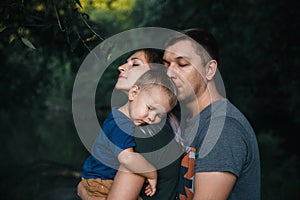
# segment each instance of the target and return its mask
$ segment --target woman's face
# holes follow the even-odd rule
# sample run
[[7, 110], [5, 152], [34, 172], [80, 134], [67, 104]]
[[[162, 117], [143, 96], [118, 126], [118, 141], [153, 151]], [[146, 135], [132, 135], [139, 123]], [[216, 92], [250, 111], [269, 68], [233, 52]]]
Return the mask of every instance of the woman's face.
[[120, 72], [117, 82], [115, 86], [116, 89], [124, 92], [128, 94], [129, 90], [140, 76], [150, 69], [149, 65], [146, 58], [144, 51], [138, 51], [132, 55], [128, 58], [126, 63], [118, 67], [118, 69]]

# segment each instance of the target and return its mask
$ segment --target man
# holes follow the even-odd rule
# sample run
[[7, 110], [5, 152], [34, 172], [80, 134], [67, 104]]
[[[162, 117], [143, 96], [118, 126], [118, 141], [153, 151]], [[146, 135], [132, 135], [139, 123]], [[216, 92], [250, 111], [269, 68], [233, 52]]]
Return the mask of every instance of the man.
[[[203, 200], [208, 199], [260, 199], [260, 163], [259, 152], [255, 134], [252, 129], [250, 124], [240, 111], [235, 107], [225, 98], [218, 91], [215, 79], [218, 65], [218, 46], [216, 41], [212, 34], [204, 30], [198, 29], [190, 29], [183, 32], [184, 35], [173, 36], [166, 44], [166, 48], [164, 56], [165, 64], [168, 69], [167, 73], [173, 80], [178, 88], [178, 99], [182, 108], [182, 129], [186, 143], [195, 154], [194, 177], [187, 177], [185, 171], [191, 171], [190, 166], [183, 166], [179, 186], [179, 192], [177, 199], [199, 199]], [[190, 153], [185, 156], [191, 158]]]

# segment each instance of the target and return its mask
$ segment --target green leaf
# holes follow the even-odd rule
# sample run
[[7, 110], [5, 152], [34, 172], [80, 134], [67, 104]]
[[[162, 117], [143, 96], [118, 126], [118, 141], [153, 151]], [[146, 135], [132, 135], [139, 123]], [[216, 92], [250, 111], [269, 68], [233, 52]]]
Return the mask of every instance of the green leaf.
[[28, 47], [34, 49], [36, 49], [32, 43], [27, 39], [23, 37], [21, 39], [24, 44]]
[[75, 0], [75, 1], [82, 9], [82, 6], [80, 2], [80, 0]]

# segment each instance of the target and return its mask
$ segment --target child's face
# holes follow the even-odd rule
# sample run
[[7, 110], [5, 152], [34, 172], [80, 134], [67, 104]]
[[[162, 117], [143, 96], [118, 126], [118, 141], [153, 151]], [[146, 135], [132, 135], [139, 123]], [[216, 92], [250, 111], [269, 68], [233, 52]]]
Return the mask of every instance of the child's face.
[[135, 125], [152, 124], [156, 124], [161, 122], [162, 118], [164, 118], [167, 112], [168, 112], [172, 109], [169, 103], [170, 98], [166, 91], [159, 86], [154, 86], [150, 88], [140, 90], [136, 85], [130, 89], [129, 94], [129, 114]]
[[128, 58], [126, 63], [122, 65], [118, 68], [120, 72], [117, 83], [116, 82], [115, 88], [126, 93], [128, 93], [128, 92], [133, 85], [140, 76], [150, 69], [149, 65], [146, 58], [144, 51], [138, 51]]

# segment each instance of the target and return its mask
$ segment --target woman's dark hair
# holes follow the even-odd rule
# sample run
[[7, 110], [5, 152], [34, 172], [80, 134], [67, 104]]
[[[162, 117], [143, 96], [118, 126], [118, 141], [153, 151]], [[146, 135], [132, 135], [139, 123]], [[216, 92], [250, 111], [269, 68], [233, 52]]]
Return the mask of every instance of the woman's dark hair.
[[147, 61], [149, 62], [147, 63], [156, 63], [163, 64], [163, 52], [164, 54], [163, 50], [156, 49], [150, 48], [146, 48], [144, 49], [140, 49], [145, 53]]

